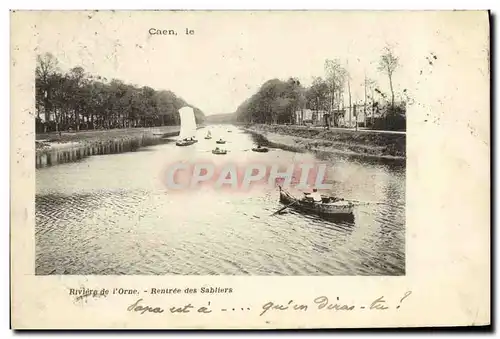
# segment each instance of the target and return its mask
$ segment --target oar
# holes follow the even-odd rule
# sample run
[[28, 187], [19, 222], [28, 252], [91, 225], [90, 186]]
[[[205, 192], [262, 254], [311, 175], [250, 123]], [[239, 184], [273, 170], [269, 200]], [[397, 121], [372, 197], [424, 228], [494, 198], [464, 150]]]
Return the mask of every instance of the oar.
[[295, 201], [291, 203], [275, 212], [270, 215], [271, 216], [272, 216], [279, 213], [289, 207], [297, 202], [298, 201]]
[[363, 201], [352, 199], [343, 199], [345, 200], [356, 203], [361, 204], [381, 204], [382, 202], [367, 201]]
[[357, 203], [358, 205], [365, 204], [379, 204], [391, 206], [396, 207], [402, 207], [400, 206], [395, 205], [385, 202], [367, 201], [363, 201], [351, 199], [344, 199], [344, 200]]

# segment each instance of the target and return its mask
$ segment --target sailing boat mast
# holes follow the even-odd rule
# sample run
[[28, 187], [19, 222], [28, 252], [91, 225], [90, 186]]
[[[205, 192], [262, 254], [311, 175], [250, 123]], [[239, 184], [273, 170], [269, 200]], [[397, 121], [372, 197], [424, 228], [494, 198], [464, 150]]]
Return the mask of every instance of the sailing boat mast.
[[179, 109], [179, 113], [181, 122], [179, 140], [176, 144], [179, 146], [187, 146], [197, 142], [195, 138], [196, 128], [196, 122], [194, 116], [194, 110], [190, 107], [184, 107]]

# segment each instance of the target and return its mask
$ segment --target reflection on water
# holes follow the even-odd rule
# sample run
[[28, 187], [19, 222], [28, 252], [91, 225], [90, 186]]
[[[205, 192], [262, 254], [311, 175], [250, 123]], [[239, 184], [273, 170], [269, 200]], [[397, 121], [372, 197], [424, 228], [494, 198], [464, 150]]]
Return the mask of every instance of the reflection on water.
[[[257, 153], [249, 151], [258, 140], [233, 128], [233, 133], [227, 133], [227, 127], [211, 127], [213, 140], [203, 140], [206, 131], [198, 131], [199, 143], [189, 147], [177, 147], [171, 143], [155, 145], [132, 152], [87, 157], [88, 153], [80, 153], [80, 161], [39, 168], [36, 173], [36, 274], [162, 274], [205, 275], [215, 274], [236, 275], [401, 275], [405, 273], [405, 164], [368, 161], [359, 159], [291, 152], [275, 148], [267, 153]], [[164, 169], [175, 161], [209, 160], [221, 165], [227, 162], [250, 163], [280, 163], [326, 161], [331, 165], [326, 179], [333, 185], [331, 193], [337, 196], [365, 201], [380, 202], [356, 207], [353, 220], [326, 220], [317, 216], [302, 214], [292, 209], [270, 216], [281, 207], [277, 190], [263, 187], [255, 187], [250, 192], [213, 191], [208, 187], [186, 193], [167, 190], [163, 180]], [[225, 156], [213, 156], [211, 152], [219, 136], [229, 141], [224, 147], [231, 151]]]
[[78, 161], [86, 157], [94, 155], [117, 154], [115, 153], [132, 152], [140, 149], [144, 151], [143, 147], [167, 143], [172, 142], [168, 139], [164, 139], [157, 137], [144, 135], [143, 137], [129, 139], [112, 141], [100, 143], [101, 144], [79, 145], [67, 149], [61, 148], [41, 153], [36, 155], [36, 168], [40, 168], [71, 162]]

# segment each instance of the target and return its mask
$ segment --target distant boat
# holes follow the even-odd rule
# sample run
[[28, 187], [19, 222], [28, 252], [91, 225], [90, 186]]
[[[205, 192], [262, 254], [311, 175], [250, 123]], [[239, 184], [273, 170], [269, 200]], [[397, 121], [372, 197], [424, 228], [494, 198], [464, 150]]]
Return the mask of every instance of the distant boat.
[[179, 109], [179, 113], [181, 121], [181, 125], [180, 130], [179, 139], [176, 143], [177, 146], [188, 146], [198, 142], [195, 138], [196, 130], [196, 123], [193, 109], [190, 107], [184, 107]]
[[213, 151], [212, 149], [212, 153], [218, 155], [223, 155], [227, 154], [227, 150], [221, 149], [220, 150], [217, 146]]
[[222, 139], [217, 140], [216, 143], [219, 144], [224, 144], [227, 142], [225, 141], [221, 138]]
[[194, 144], [198, 142], [198, 140], [191, 138], [188, 139], [178, 140], [176, 143], [177, 146], [189, 146]]
[[264, 153], [269, 151], [269, 149], [264, 147], [258, 146], [259, 147], [252, 148], [252, 151], [256, 152], [260, 152]]
[[211, 139], [212, 138], [211, 133], [209, 130], [207, 134], [205, 137], [205, 139]]

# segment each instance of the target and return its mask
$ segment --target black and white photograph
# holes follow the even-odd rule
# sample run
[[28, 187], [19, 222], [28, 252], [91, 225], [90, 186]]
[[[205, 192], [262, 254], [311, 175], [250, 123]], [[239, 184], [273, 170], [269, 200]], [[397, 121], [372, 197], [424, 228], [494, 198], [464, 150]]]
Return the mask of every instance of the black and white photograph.
[[[339, 31], [337, 25], [324, 21], [317, 27], [304, 29], [307, 15], [297, 16], [297, 25], [280, 26], [280, 13], [265, 13], [267, 30], [252, 28], [262, 21], [249, 19], [246, 24], [218, 34], [188, 27], [134, 26], [145, 39], [137, 41], [95, 27], [90, 39], [73, 40], [62, 32], [58, 49], [44, 50], [43, 43], [37, 51], [35, 77], [36, 179], [35, 215], [36, 275], [341, 275], [396, 276], [405, 274], [406, 111], [412, 99], [398, 42], [370, 25], [358, 28], [356, 36]], [[87, 21], [92, 24], [101, 14], [89, 12]], [[439, 61], [435, 55], [428, 54], [428, 65]], [[199, 43], [210, 35], [210, 49]]]
[[12, 328], [46, 329], [250, 329], [361, 328], [490, 324], [490, 18], [488, 11], [153, 10], [19, 11], [11, 11], [10, 231]]

